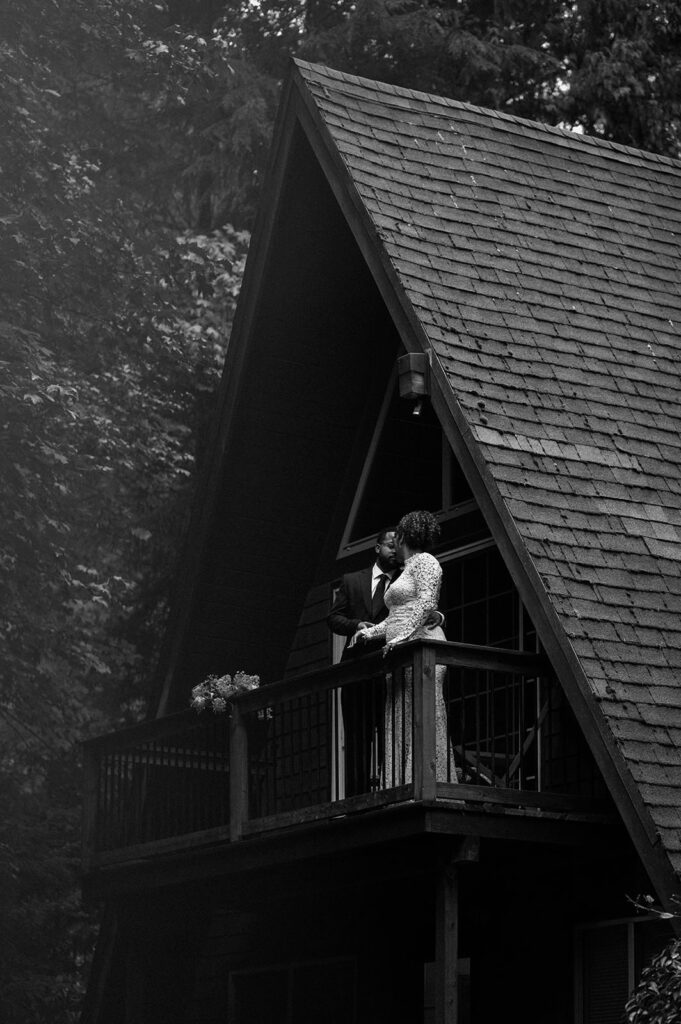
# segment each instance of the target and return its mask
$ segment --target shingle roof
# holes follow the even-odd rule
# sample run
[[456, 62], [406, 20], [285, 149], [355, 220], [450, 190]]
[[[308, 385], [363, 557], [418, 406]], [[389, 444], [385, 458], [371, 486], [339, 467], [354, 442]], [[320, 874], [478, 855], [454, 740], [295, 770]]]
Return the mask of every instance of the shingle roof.
[[448, 377], [495, 482], [627, 762], [674, 867], [681, 870], [681, 424], [679, 356], [681, 338], [681, 164], [665, 158], [441, 98], [373, 82], [300, 62], [297, 69], [344, 163], [427, 339]]

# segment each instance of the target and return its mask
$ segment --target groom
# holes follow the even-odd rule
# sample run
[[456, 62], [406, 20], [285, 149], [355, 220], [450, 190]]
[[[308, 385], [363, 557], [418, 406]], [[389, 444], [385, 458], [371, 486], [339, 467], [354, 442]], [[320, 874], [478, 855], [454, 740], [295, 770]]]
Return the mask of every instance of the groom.
[[[351, 796], [370, 792], [382, 763], [384, 691], [383, 681], [375, 679], [346, 685], [341, 691], [341, 702], [345, 732], [345, 769], [346, 795]], [[327, 621], [330, 631], [351, 639], [358, 629], [383, 621], [388, 613], [384, 600], [385, 592], [398, 574], [394, 528], [380, 531], [374, 547], [375, 559], [373, 566], [344, 575]], [[341, 659], [345, 661], [381, 648], [385, 641], [378, 639], [359, 646], [346, 646]], [[378, 743], [375, 771], [372, 776], [371, 763], [372, 743], [376, 734]]]

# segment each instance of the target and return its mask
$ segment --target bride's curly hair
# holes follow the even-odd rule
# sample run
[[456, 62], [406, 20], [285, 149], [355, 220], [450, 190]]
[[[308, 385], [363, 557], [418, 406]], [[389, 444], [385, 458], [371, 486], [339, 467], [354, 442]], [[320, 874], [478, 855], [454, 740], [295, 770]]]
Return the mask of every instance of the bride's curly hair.
[[427, 511], [413, 511], [403, 516], [395, 528], [396, 537], [404, 541], [410, 548], [429, 552], [437, 542], [440, 536], [440, 527], [434, 515]]

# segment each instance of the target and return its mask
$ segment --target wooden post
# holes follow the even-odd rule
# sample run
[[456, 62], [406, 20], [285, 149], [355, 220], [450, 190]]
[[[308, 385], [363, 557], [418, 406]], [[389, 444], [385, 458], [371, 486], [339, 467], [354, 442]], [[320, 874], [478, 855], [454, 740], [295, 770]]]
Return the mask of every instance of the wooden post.
[[248, 748], [246, 728], [239, 710], [235, 703], [232, 709], [230, 727], [230, 749], [229, 754], [230, 776], [230, 840], [234, 842], [239, 840], [242, 836], [244, 822], [248, 820]]
[[458, 921], [459, 917], [458, 864], [454, 862], [448, 864], [441, 872], [438, 881], [436, 900], [436, 981], [435, 1024], [458, 1024]]
[[479, 851], [479, 839], [475, 836], [461, 841], [455, 853], [441, 868], [437, 882], [436, 907], [435, 975], [436, 979], [435, 1024], [458, 1024], [459, 1016], [458, 952], [459, 938], [459, 875], [461, 863], [477, 862]]
[[419, 800], [434, 800], [436, 796], [435, 699], [435, 655], [433, 649], [419, 647], [414, 651], [413, 666], [413, 726], [414, 730], [413, 745], [414, 799]]

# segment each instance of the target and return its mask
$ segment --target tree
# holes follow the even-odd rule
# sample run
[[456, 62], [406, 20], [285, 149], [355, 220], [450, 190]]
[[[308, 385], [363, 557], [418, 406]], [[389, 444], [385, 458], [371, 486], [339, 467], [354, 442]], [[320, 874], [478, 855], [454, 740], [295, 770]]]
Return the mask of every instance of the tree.
[[676, 156], [680, 143], [681, 10], [677, 0], [582, 0], [575, 3], [517, 0], [359, 0], [340, 22], [325, 31], [312, 31], [300, 45], [303, 54], [346, 70], [554, 124], [559, 123], [628, 144]]
[[570, 22], [565, 55], [568, 88], [565, 105], [565, 118], [589, 132], [626, 144], [678, 157], [681, 144], [681, 5], [675, 0], [582, 0], [575, 7]]
[[562, 69], [554, 48], [561, 31], [566, 4], [509, 0], [504, 5], [477, 0], [462, 2], [411, 2], [404, 0], [365, 0], [359, 3], [340, 26], [311, 36], [301, 48], [306, 55], [352, 72], [490, 107], [503, 109], [524, 116], [547, 119], [555, 116], [556, 88]]
[[0, 206], [3, 314], [0, 323], [0, 465], [3, 477], [3, 517], [0, 523], [0, 584], [3, 606], [0, 700], [1, 768], [4, 828], [0, 841], [0, 962], [2, 1019], [11, 1022], [73, 1020], [82, 989], [82, 967], [92, 943], [93, 924], [78, 900], [79, 739], [140, 716], [163, 619], [174, 552], [180, 541], [202, 428], [209, 411], [238, 287], [247, 238], [227, 227], [199, 233], [192, 219], [196, 201], [183, 176], [196, 157], [184, 127], [184, 110], [212, 88], [201, 42], [170, 32], [162, 43], [156, 34], [167, 29], [153, 4], [67, 2], [6, 4], [0, 107], [7, 142]]
[[217, 0], [174, 0], [171, 13], [185, 29], [206, 33], [203, 74], [210, 76], [211, 86], [187, 95], [186, 123], [196, 143], [196, 159], [184, 173], [190, 195], [201, 204], [201, 224], [204, 231], [227, 222], [242, 228], [252, 224], [280, 88], [291, 56], [299, 56], [349, 72], [600, 135], [612, 140], [675, 156], [679, 151], [681, 53], [679, 0], [359, 0], [233, 0], [218, 5]]

